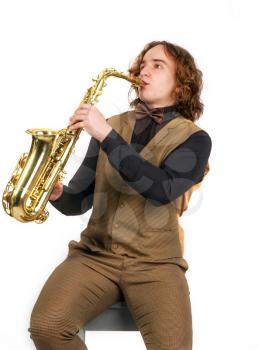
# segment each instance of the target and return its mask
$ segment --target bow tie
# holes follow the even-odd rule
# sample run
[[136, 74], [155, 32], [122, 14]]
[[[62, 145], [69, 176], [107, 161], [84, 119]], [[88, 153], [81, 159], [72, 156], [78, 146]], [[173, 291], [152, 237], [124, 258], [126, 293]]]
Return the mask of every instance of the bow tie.
[[150, 109], [145, 103], [141, 102], [140, 102], [136, 105], [135, 109], [136, 119], [141, 119], [147, 116], [148, 116], [153, 119], [156, 123], [161, 124], [164, 118], [164, 108], [156, 108]]

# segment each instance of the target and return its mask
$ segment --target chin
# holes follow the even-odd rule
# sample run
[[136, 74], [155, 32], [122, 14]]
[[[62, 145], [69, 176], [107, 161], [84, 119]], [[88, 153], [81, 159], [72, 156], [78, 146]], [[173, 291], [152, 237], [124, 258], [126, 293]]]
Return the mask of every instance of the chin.
[[139, 94], [139, 96], [140, 100], [147, 104], [153, 104], [155, 101], [150, 97], [146, 96], [143, 94]]

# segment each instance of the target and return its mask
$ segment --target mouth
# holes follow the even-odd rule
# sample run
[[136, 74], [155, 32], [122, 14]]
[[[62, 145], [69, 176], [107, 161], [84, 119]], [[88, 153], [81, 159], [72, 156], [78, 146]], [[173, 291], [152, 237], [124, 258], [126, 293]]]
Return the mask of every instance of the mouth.
[[145, 87], [145, 86], [149, 85], [149, 83], [141, 79], [141, 87]]

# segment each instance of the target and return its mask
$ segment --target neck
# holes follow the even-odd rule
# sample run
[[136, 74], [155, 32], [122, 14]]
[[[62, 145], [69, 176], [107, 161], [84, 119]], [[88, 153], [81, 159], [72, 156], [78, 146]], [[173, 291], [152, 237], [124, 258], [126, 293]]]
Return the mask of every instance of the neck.
[[162, 102], [158, 103], [160, 102], [155, 103], [157, 102], [151, 103], [153, 102], [147, 102], [142, 100], [142, 102], [144, 102], [147, 106], [149, 109], [162, 108], [174, 105], [174, 103], [175, 101]]

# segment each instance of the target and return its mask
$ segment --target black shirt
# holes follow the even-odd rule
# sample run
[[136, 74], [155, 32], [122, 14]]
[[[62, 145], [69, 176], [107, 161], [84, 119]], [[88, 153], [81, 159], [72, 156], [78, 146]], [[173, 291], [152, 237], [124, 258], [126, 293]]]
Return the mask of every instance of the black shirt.
[[160, 125], [148, 116], [142, 119], [137, 119], [134, 128], [131, 142], [129, 145], [113, 128], [101, 143], [92, 136], [86, 155], [81, 165], [69, 183], [68, 186], [64, 185], [64, 191], [62, 195], [57, 201], [49, 201], [53, 206], [65, 215], [79, 215], [84, 213], [92, 207], [95, 182], [95, 174], [97, 161], [100, 148], [106, 153], [111, 164], [119, 173], [126, 183], [147, 199], [157, 206], [169, 203], [185, 192], [196, 183], [202, 179], [205, 166], [207, 164], [212, 145], [211, 139], [208, 133], [202, 130], [194, 133], [183, 143], [176, 148], [164, 159], [159, 167], [155, 166], [140, 156], [139, 152], [161, 128], [178, 115], [176, 111], [172, 108], [168, 108], [163, 121]]

